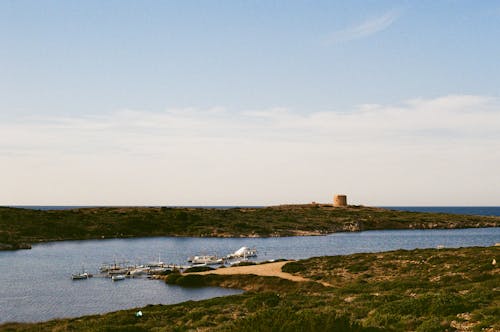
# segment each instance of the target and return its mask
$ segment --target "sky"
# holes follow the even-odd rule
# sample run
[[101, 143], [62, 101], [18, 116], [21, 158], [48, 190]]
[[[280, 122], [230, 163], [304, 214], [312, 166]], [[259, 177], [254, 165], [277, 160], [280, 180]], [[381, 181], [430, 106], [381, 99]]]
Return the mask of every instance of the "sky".
[[124, 0], [92, 1], [1, 0], [0, 5], [0, 205], [267, 205], [332, 201], [334, 194], [347, 194], [349, 203], [376, 206], [500, 206], [500, 1], [442, 1], [132, 1]]

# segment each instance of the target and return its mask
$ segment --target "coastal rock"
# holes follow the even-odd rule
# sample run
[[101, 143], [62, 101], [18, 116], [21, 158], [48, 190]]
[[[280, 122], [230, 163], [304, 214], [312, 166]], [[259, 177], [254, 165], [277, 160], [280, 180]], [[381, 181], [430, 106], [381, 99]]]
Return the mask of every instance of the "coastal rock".
[[30, 244], [26, 243], [8, 244], [10, 243], [0, 243], [0, 251], [4, 250], [11, 250], [26, 249], [30, 249], [32, 248]]
[[10, 244], [0, 243], [0, 250], [12, 250], [14, 249], [12, 245]]

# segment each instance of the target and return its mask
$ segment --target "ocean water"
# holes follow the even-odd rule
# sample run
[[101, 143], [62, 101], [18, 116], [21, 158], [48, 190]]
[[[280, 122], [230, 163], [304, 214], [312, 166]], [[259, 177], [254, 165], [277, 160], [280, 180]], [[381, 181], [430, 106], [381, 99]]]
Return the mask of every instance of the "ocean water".
[[132, 263], [142, 263], [157, 260], [159, 255], [165, 263], [185, 264], [188, 256], [199, 254], [216, 254], [220, 256], [228, 254], [243, 246], [258, 248], [258, 261], [282, 258], [297, 259], [319, 256], [418, 248], [488, 246], [500, 242], [500, 228], [481, 228], [479, 229], [369, 231], [353, 233], [338, 233], [325, 236], [268, 238], [181, 238], [167, 237], [54, 242], [34, 245], [32, 250], [6, 251], [0, 253], [0, 323], [10, 321], [34, 322], [63, 317], [76, 317], [144, 306], [148, 304], [167, 304], [239, 293], [239, 291], [219, 288], [201, 288], [193, 289], [170, 286], [158, 280], [132, 279], [116, 282], [103, 278], [74, 281], [70, 279], [71, 273], [79, 272], [83, 265], [89, 272], [96, 273], [99, 266], [104, 262], [125, 261]]

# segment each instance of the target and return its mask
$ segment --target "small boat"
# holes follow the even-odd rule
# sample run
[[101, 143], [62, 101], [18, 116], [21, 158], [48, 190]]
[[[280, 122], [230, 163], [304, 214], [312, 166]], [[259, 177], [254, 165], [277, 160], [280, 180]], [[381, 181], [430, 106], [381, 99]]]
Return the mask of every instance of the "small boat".
[[111, 274], [122, 273], [122, 271], [127, 269], [125, 265], [128, 262], [116, 262], [115, 260], [115, 262], [111, 264], [109, 263], [103, 263], [100, 267], [99, 269], [101, 273], [107, 273]]
[[75, 280], [80, 280], [87, 279], [91, 277], [92, 277], [92, 275], [85, 271], [84, 267], [82, 265], [82, 271], [83, 272], [79, 273], [72, 274], [72, 279]]
[[73, 274], [72, 275], [72, 279], [75, 280], [80, 280], [87, 279], [91, 276], [86, 272], [81, 273]]
[[123, 280], [125, 279], [125, 275], [119, 274], [115, 275], [114, 275], [111, 277], [112, 281], [118, 281]]
[[166, 267], [166, 265], [165, 263], [161, 261], [160, 255], [158, 255], [158, 261], [156, 262], [150, 262], [144, 265], [147, 267], [152, 268], [162, 268]]
[[232, 267], [232, 265], [237, 265], [242, 263], [250, 261], [246, 258], [242, 258], [240, 259], [239, 259], [232, 261], [229, 263]]
[[132, 269], [127, 273], [132, 277], [137, 277], [148, 274], [150, 270], [150, 268], [146, 267], [138, 267], [134, 269]]
[[188, 262], [193, 264], [194, 265], [198, 265], [202, 264], [209, 265], [215, 265], [222, 264], [224, 263], [224, 259], [213, 255], [204, 255], [200, 256], [193, 256], [188, 258]]
[[257, 255], [257, 249], [255, 248], [242, 247], [233, 253], [228, 255], [227, 257], [228, 259], [241, 258], [256, 257]]

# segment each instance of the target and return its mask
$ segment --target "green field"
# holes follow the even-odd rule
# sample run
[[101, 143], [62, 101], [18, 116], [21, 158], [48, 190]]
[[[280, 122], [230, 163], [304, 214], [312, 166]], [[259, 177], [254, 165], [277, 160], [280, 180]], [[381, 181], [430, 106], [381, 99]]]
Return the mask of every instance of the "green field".
[[[107, 314], [70, 319], [57, 320], [36, 324], [7, 324], [0, 326], [1, 331], [249, 331], [419, 331], [423, 332], [442, 331], [500, 331], [500, 268], [493, 264], [493, 259], [500, 260], [500, 247], [450, 249], [401, 250], [389, 252], [313, 258], [286, 264], [282, 270], [308, 278], [311, 282], [293, 282], [275, 277], [206, 275], [170, 275], [166, 277], [169, 283], [192, 287], [203, 286], [220, 286], [247, 289], [243, 294], [195, 302], [191, 301], [174, 305], [152, 305], [141, 308], [144, 317], [138, 318], [133, 314], [139, 309], [119, 311]], [[316, 281], [328, 282], [332, 287], [324, 286]]]
[[309, 205], [288, 205], [260, 208], [236, 208], [226, 209], [150, 207], [92, 208], [45, 211], [0, 207], [0, 249], [17, 249], [38, 242], [68, 240], [163, 236], [228, 237], [257, 237], [307, 235], [318, 235], [336, 232], [389, 229], [420, 229], [443, 228], [500, 227], [500, 217], [475, 216], [394, 211], [385, 209], [355, 206], [344, 208], [337, 208], [327, 205]]

